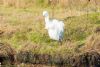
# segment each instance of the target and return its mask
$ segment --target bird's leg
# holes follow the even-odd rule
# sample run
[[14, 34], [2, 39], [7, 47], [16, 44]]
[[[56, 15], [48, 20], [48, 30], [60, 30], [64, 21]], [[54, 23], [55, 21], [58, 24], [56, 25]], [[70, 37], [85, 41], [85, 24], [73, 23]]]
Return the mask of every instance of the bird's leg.
[[59, 40], [59, 45], [62, 45], [62, 40]]

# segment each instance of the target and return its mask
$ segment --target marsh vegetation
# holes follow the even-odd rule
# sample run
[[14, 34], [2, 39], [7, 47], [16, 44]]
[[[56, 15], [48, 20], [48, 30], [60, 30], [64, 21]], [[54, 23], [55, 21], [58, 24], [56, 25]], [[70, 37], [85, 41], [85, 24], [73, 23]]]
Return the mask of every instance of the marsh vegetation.
[[[100, 67], [100, 1], [98, 0], [52, 0], [0, 0], [0, 61], [2, 65], [15, 65], [23, 67], [43, 67], [47, 66], [68, 67], [91, 67], [89, 66], [96, 67]], [[50, 13], [51, 18], [55, 18], [63, 20], [65, 25], [64, 37], [62, 45], [60, 46], [57, 41], [54, 41], [50, 39], [48, 35], [46, 30], [44, 28], [44, 19], [42, 15], [42, 13], [45, 9], [46, 10]]]

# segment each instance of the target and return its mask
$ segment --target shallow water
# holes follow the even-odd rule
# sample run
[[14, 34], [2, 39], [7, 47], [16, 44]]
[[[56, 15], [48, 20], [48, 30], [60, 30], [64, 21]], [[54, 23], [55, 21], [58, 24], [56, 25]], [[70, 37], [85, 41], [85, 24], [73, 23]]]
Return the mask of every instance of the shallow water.
[[18, 65], [0, 65], [0, 67], [72, 67], [70, 66], [60, 66], [62, 65], [58, 66], [54, 65], [49, 65], [37, 64], [20, 64]]

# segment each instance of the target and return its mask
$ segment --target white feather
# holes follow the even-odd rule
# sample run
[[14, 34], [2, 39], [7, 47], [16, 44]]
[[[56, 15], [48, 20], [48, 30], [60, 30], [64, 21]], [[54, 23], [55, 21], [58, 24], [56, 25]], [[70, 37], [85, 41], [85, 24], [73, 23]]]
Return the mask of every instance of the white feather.
[[43, 15], [45, 18], [45, 29], [49, 30], [48, 31], [49, 37], [54, 40], [59, 40], [57, 41], [62, 40], [64, 31], [64, 25], [63, 21], [60, 21], [55, 19], [51, 20], [49, 19], [49, 15], [47, 11], [45, 11], [44, 10]]

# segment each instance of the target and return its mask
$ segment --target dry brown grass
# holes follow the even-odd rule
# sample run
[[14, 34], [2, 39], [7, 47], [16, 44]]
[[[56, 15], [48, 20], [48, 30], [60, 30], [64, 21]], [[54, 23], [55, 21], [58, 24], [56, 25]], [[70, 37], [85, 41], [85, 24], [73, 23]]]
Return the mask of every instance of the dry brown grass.
[[14, 58], [16, 51], [11, 47], [12, 46], [6, 43], [0, 43], [0, 63], [4, 65], [7, 64], [14, 64], [15, 60], [15, 56]]
[[86, 40], [84, 45], [80, 48], [79, 48], [81, 52], [76, 54], [77, 55], [73, 56], [73, 59], [71, 59], [75, 62], [72, 62], [72, 65], [75, 67], [99, 67], [100, 65], [100, 33], [99, 29], [100, 27], [97, 27], [95, 31], [94, 30], [94, 34], [90, 35]]
[[100, 65], [100, 54], [98, 52], [94, 51], [88, 51], [90, 52], [85, 52], [78, 55], [74, 56], [72, 60], [74, 62], [71, 63], [73, 67], [99, 67]]
[[100, 32], [98, 31], [99, 32], [95, 31], [97, 32], [93, 34], [86, 39], [86, 41], [85, 45], [82, 49], [82, 51], [89, 51], [94, 50], [100, 53]]
[[56, 5], [60, 5], [64, 7], [78, 6], [80, 6], [78, 5], [84, 6], [90, 3], [90, 4], [99, 5], [100, 3], [100, 1], [98, 0], [73, 0], [75, 1], [71, 0], [47, 0], [43, 1], [43, 2], [42, 4], [42, 0], [0, 0], [0, 4], [1, 4], [5, 6], [14, 6], [20, 8], [18, 7], [23, 7], [23, 8], [27, 7], [34, 6], [34, 3], [35, 5], [38, 1], [40, 3], [36, 5], [43, 4], [44, 2], [44, 6], [45, 5], [49, 4], [53, 6]]
[[0, 23], [0, 36], [2, 37], [6, 36], [11, 37], [15, 32], [19, 31], [19, 28], [18, 28], [14, 26], [8, 25], [10, 24], [2, 23], [4, 24]]

